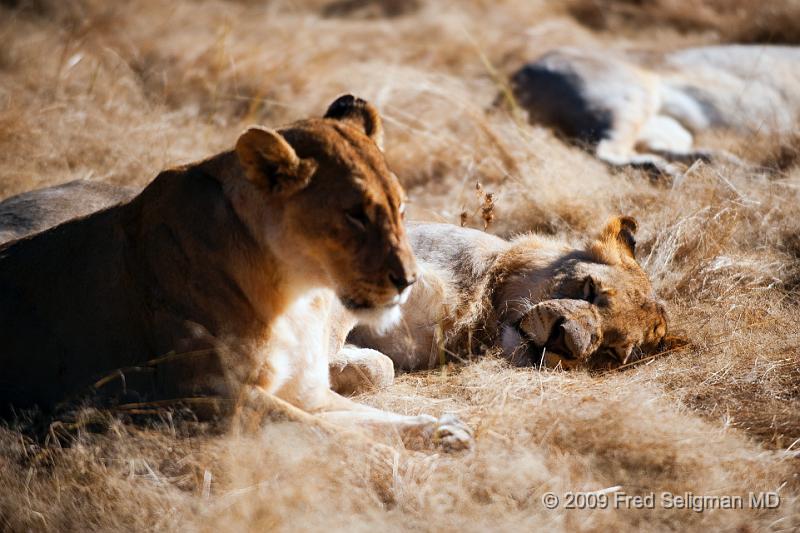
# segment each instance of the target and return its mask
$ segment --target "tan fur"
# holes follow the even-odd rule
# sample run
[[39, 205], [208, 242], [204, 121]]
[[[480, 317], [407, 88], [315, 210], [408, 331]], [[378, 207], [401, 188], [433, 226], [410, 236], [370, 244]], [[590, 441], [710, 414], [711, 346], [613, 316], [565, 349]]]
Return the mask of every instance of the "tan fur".
[[695, 146], [694, 135], [713, 128], [734, 131], [746, 136], [792, 133], [800, 116], [800, 47], [725, 45], [693, 48], [666, 53], [561, 48], [550, 51], [534, 62], [517, 71], [512, 78], [513, 91], [520, 105], [529, 112], [530, 119], [553, 127], [570, 139], [589, 144], [599, 158], [612, 165], [635, 165], [649, 167], [677, 176], [681, 173], [671, 162], [690, 163], [697, 159], [719, 158], [741, 163], [734, 155]]
[[478, 231], [441, 224], [410, 225], [410, 238], [419, 262], [421, 276], [403, 310], [403, 321], [383, 336], [362, 327], [356, 328], [349, 338], [355, 345], [372, 348], [386, 354], [402, 369], [431, 368], [444, 359], [471, 353], [477, 354], [488, 348], [499, 347], [511, 362], [518, 365], [560, 364], [568, 367], [603, 364], [613, 359], [618, 365], [633, 360], [643, 352], [655, 350], [665, 337], [667, 325], [665, 310], [655, 294], [648, 278], [634, 258], [636, 222], [628, 217], [613, 218], [595, 236], [577, 247], [563, 240], [525, 234], [509, 242]]
[[0, 399], [4, 409], [35, 406], [48, 410], [67, 399], [95, 394], [116, 407], [210, 396], [235, 403], [260, 417], [364, 426], [399, 431], [408, 442], [436, 442], [455, 449], [470, 444], [469, 430], [452, 417], [402, 416], [359, 405], [330, 391], [328, 379], [328, 354], [335, 350], [334, 313], [381, 326], [396, 320], [402, 300], [416, 277], [416, 265], [401, 222], [403, 192], [375, 142], [381, 140], [380, 118], [372, 105], [348, 95], [334, 101], [324, 119], [307, 119], [278, 130], [253, 127], [240, 136], [235, 149], [194, 164], [163, 172], [132, 200], [0, 247]]

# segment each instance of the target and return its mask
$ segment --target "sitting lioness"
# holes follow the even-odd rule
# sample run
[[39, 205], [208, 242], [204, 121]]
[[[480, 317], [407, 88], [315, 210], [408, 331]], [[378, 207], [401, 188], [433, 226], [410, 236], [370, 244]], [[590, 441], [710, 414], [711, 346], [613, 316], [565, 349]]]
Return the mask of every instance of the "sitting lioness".
[[402, 222], [403, 192], [395, 175], [387, 168], [381, 148], [382, 128], [378, 112], [364, 101], [348, 95], [335, 100], [323, 118], [303, 120], [277, 130], [254, 126], [240, 136], [234, 149], [187, 166], [163, 171], [134, 199], [3, 245], [0, 249], [0, 400], [3, 409], [37, 406], [47, 411], [66, 399], [92, 394], [124, 410], [125, 406], [161, 405], [176, 398], [191, 404], [210, 397], [260, 415], [321, 424], [367, 425], [399, 432], [407, 441], [435, 441], [451, 448], [465, 447], [471, 438], [466, 427], [452, 417], [400, 416], [355, 403], [330, 391], [328, 365], [332, 329], [339, 323], [333, 311], [379, 327], [391, 326], [418, 273]]
[[571, 48], [555, 49], [517, 71], [511, 79], [513, 93], [521, 107], [528, 111], [530, 120], [552, 127], [568, 138], [590, 145], [598, 158], [612, 165], [637, 165], [653, 167], [671, 175], [680, 174], [670, 161], [691, 162], [696, 159], [708, 159], [716, 156], [742, 163], [730, 154], [705, 150], [694, 145], [694, 133], [713, 128], [733, 130], [748, 136], [791, 133], [796, 130], [800, 116], [800, 48], [787, 46], [726, 45], [685, 49], [669, 53], [639, 52], [617, 53], [612, 51]]
[[658, 299], [645, 272], [634, 259], [636, 222], [631, 217], [616, 217], [588, 240], [575, 246], [563, 240], [526, 234], [509, 241], [478, 231], [444, 224], [410, 224], [408, 233], [419, 264], [420, 276], [402, 310], [404, 319], [383, 333], [360, 325], [349, 335], [349, 342], [368, 351], [347, 347], [335, 356], [331, 370], [343, 390], [358, 390], [358, 375], [384, 385], [392, 381], [381, 358], [383, 353], [402, 369], [430, 368], [455, 355], [478, 352], [496, 346], [513, 365], [542, 365], [572, 367], [589, 364], [593, 358], [600, 366], [628, 363], [648, 351], [656, 350], [667, 334], [667, 320], [664, 306]]

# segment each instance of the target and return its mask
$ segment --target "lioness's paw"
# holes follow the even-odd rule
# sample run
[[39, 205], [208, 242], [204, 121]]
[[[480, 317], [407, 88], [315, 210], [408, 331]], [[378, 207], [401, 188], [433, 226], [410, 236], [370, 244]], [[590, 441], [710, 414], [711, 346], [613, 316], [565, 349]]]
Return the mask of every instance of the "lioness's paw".
[[470, 448], [473, 442], [472, 430], [463, 422], [453, 415], [444, 415], [438, 419], [432, 437], [432, 441], [434, 445], [439, 446], [445, 451], [449, 452], [458, 451]]

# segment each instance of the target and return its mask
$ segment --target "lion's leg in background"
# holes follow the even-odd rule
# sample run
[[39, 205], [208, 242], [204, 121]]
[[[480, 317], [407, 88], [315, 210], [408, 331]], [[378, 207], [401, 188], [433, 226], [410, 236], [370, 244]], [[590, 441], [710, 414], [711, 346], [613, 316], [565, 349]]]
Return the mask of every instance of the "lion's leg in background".
[[623, 167], [630, 166], [648, 171], [666, 175], [674, 179], [682, 176], [680, 169], [661, 156], [654, 153], [643, 153], [637, 152], [637, 146], [641, 146], [640, 137], [645, 129], [645, 125], [651, 122], [652, 118], [648, 116], [640, 116], [636, 113], [628, 110], [618, 110], [614, 118], [614, 124], [607, 138], [599, 142], [595, 151], [596, 156], [601, 160], [614, 167]]
[[330, 358], [329, 369], [331, 388], [339, 394], [352, 395], [376, 389], [381, 389], [391, 386], [394, 380], [394, 365], [391, 359], [379, 351], [367, 348], [361, 348], [351, 345], [345, 345], [340, 351]]
[[655, 114], [642, 127], [636, 139], [636, 150], [643, 153], [688, 154], [692, 152], [694, 141], [692, 133], [674, 118], [661, 114]]
[[632, 153], [624, 157], [619, 157], [615, 154], [601, 153], [598, 148], [597, 157], [614, 167], [630, 167], [642, 169], [648, 172], [668, 176], [673, 179], [678, 179], [684, 175], [679, 168], [660, 155], [652, 154], [638, 154]]
[[698, 161], [709, 163], [724, 163], [747, 169], [754, 170], [756, 166], [752, 163], [742, 159], [729, 151], [722, 149], [695, 148], [686, 152], [676, 151], [668, 151], [652, 150], [653, 154], [668, 161], [680, 163], [689, 166]]
[[748, 168], [748, 163], [726, 150], [702, 148], [696, 147], [694, 136], [681, 122], [670, 116], [659, 114], [653, 117], [644, 125], [637, 140], [636, 149], [642, 155], [650, 155], [671, 162], [676, 162], [689, 166], [697, 161], [708, 162], [722, 162]]

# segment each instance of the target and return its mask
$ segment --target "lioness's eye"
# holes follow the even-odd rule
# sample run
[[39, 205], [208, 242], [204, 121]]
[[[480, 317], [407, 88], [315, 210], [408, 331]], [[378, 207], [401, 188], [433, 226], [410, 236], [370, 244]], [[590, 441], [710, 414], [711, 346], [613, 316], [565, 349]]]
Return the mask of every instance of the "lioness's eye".
[[360, 206], [355, 208], [345, 211], [345, 217], [348, 221], [350, 223], [358, 229], [361, 230], [365, 230], [370, 221], [369, 218], [363, 208]]

